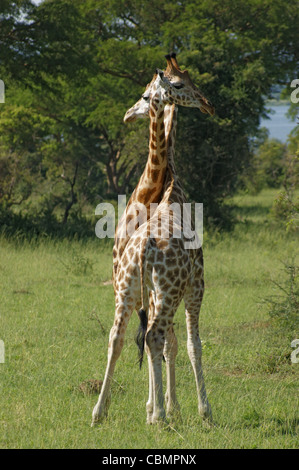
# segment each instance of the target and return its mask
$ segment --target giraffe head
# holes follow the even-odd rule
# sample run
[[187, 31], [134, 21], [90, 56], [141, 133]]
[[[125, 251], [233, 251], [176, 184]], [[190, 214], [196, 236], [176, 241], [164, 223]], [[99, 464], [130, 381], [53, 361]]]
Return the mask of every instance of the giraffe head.
[[157, 88], [157, 73], [155, 73], [150, 83], [146, 87], [145, 91], [142, 96], [126, 113], [124, 117], [124, 121], [125, 123], [134, 121], [138, 118], [145, 118], [149, 116], [150, 104], [150, 97], [156, 92]]
[[142, 98], [132, 107], [127, 111], [124, 117], [124, 122], [130, 122], [134, 121], [138, 118], [144, 118], [149, 116], [150, 100], [155, 93], [160, 92], [160, 96], [166, 104], [175, 104], [190, 107], [197, 107], [204, 113], [208, 113], [213, 116], [215, 112], [213, 105], [203, 95], [191, 80], [187, 71], [182, 71], [179, 67], [176, 58], [176, 54], [165, 55], [167, 62], [167, 67], [165, 71], [157, 69], [152, 80], [147, 86]]
[[167, 67], [164, 73], [164, 79], [166, 78], [169, 82], [171, 86], [167, 92], [168, 98], [176, 104], [188, 107], [192, 107], [199, 108], [204, 113], [209, 113], [212, 117], [215, 113], [215, 108], [210, 102], [200, 91], [194, 84], [191, 79], [187, 70], [182, 71], [179, 67], [176, 58], [176, 54], [172, 53], [171, 55], [166, 55]]

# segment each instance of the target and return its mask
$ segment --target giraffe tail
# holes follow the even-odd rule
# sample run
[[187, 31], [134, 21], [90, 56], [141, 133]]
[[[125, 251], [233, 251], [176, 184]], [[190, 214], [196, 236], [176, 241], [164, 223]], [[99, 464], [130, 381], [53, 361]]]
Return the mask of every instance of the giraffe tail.
[[148, 305], [148, 294], [146, 285], [144, 281], [145, 259], [146, 243], [145, 241], [140, 259], [140, 263], [139, 268], [140, 272], [141, 302], [141, 308], [138, 313], [140, 321], [139, 328], [137, 332], [136, 338], [135, 340], [139, 350], [139, 365], [141, 370], [143, 359], [145, 338], [147, 329], [148, 319], [147, 315]]
[[136, 343], [138, 347], [139, 351], [139, 366], [141, 370], [143, 360], [145, 339], [147, 328], [147, 315], [145, 310], [141, 309], [140, 309], [138, 313], [138, 314], [140, 321], [139, 329], [138, 329], [136, 337]]

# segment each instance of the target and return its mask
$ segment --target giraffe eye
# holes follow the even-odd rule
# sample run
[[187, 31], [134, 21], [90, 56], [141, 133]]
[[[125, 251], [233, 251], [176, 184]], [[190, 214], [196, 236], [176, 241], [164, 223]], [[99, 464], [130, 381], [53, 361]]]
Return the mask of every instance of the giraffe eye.
[[147, 101], [149, 100], [149, 96], [143, 95], [142, 98]]
[[173, 88], [180, 89], [184, 87], [184, 84], [180, 83], [182, 84], [176, 84], [172, 85], [175, 87]]

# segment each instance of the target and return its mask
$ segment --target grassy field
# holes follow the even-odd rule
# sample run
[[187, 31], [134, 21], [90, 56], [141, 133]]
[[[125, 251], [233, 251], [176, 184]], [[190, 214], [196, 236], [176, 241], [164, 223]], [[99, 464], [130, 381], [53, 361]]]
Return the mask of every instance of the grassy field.
[[5, 342], [5, 363], [0, 365], [0, 448], [71, 448], [136, 449], [249, 448], [294, 448], [299, 446], [299, 413], [298, 406], [299, 364], [290, 363], [291, 341], [299, 336], [299, 332], [283, 330], [271, 323], [267, 307], [261, 300], [276, 293], [272, 280], [278, 281], [284, 276], [282, 261], [292, 260], [296, 250], [296, 239], [270, 220], [269, 212], [276, 192], [266, 190], [257, 196], [241, 195], [234, 198], [238, 222], [233, 233], [206, 235], [204, 246], [206, 289], [200, 319], [200, 328], [203, 345], [203, 362], [207, 391], [213, 411], [214, 426], [203, 425], [197, 413], [195, 383], [187, 353], [183, 304], [176, 314], [175, 327], [179, 342], [177, 362], [177, 391], [182, 413], [182, 422], [174, 423], [169, 430], [145, 424], [148, 387], [147, 360], [139, 372], [134, 337], [138, 322], [134, 314], [127, 330], [125, 345], [115, 371], [109, 417], [100, 427], [90, 428], [91, 413], [98, 396], [82, 393], [79, 384], [90, 379], [102, 379], [105, 371], [108, 337], [114, 314], [114, 298], [111, 284], [112, 246], [97, 239], [84, 243], [63, 241], [57, 242], [44, 240], [37, 243], [17, 243], [2, 239], [0, 246], [0, 338]]

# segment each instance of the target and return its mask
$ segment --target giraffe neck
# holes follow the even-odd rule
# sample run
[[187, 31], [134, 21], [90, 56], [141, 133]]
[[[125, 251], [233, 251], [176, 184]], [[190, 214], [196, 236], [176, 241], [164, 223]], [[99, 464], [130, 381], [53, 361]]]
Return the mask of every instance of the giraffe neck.
[[159, 202], [163, 186], [168, 163], [167, 153], [166, 149], [167, 143], [165, 136], [164, 113], [164, 105], [154, 100], [151, 104], [150, 113], [150, 127], [149, 150], [148, 158], [146, 166], [137, 186], [134, 191], [129, 201], [128, 205], [134, 202], [140, 202], [149, 208], [150, 204], [155, 202]]
[[167, 105], [165, 108], [165, 115], [164, 119], [165, 127], [165, 133], [167, 142], [168, 162], [168, 166], [174, 176], [176, 174], [174, 158], [175, 154], [176, 131], [177, 127], [177, 118], [178, 108], [174, 105]]
[[185, 195], [183, 189], [179, 180], [177, 176], [174, 159], [175, 153], [175, 144], [176, 138], [177, 120], [178, 108], [174, 105], [169, 105], [169, 107], [165, 107], [165, 133], [167, 137], [168, 149], [168, 165], [165, 178], [163, 187], [161, 193], [161, 201], [168, 201], [168, 203], [175, 202], [182, 204], [186, 201]]
[[[148, 159], [146, 167], [128, 203], [125, 211], [116, 230], [113, 252], [113, 278], [115, 278], [119, 260], [130, 238], [129, 234], [119, 238], [119, 233], [126, 227], [134, 217], [138, 211], [138, 206], [134, 207], [136, 203], [141, 203], [147, 208], [147, 220], [150, 216], [150, 203], [160, 202], [161, 196], [161, 192], [164, 186], [165, 175], [167, 170], [168, 161], [167, 150], [167, 142], [165, 137], [164, 114], [164, 109], [165, 105], [157, 99], [151, 101], [150, 114], [150, 128], [149, 151]], [[135, 228], [136, 231], [139, 225], [138, 222]]]

